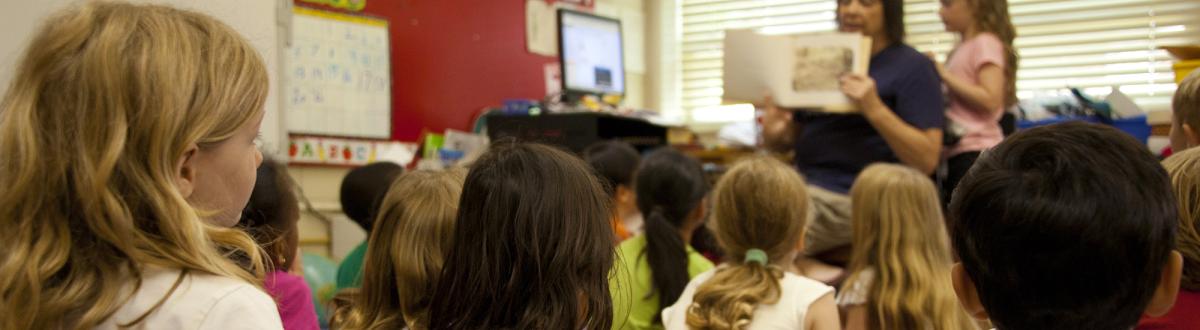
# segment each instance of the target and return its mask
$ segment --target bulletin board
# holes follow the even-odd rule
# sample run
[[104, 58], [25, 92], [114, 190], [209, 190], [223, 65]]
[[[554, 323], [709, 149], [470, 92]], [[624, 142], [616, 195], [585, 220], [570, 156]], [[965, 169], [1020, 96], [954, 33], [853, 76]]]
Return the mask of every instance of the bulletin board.
[[388, 22], [382, 19], [324, 11], [298, 6], [293, 9], [292, 26], [292, 41], [286, 52], [284, 78], [286, 115], [289, 133], [366, 138], [387, 139], [391, 137], [391, 71]]

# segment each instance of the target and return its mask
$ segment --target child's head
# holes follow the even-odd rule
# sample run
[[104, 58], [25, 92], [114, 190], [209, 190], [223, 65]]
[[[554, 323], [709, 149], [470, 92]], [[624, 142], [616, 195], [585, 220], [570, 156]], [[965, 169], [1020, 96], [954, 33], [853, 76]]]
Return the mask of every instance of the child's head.
[[[783, 274], [779, 264], [789, 265], [799, 251], [807, 218], [808, 197], [805, 181], [793, 168], [775, 159], [767, 157], [756, 157], [741, 161], [723, 175], [713, 192], [713, 215], [708, 227], [728, 256], [728, 267], [719, 268], [714, 276], [697, 289], [692, 307], [688, 309], [687, 323], [690, 327], [704, 329], [710, 328], [723, 329], [734, 328], [739, 324], [750, 321], [755, 307], [761, 304], [773, 304], [780, 298], [781, 290], [779, 280]], [[752, 261], [756, 254], [765, 258], [760, 262]]]
[[340, 200], [343, 211], [349, 218], [369, 233], [372, 231], [373, 222], [381, 200], [396, 177], [403, 173], [404, 168], [392, 162], [376, 162], [352, 170], [344, 177], [340, 189]]
[[432, 298], [433, 285], [441, 273], [445, 253], [454, 239], [455, 218], [462, 189], [465, 171], [456, 169], [448, 171], [417, 171], [403, 174], [394, 181], [380, 204], [379, 214], [375, 221], [378, 230], [372, 231], [364, 267], [362, 286], [349, 299], [351, 305], [337, 309], [337, 328], [354, 329], [427, 328], [425, 314]]
[[1005, 60], [1004, 70], [1005, 76], [1005, 106], [1011, 106], [1017, 103], [1016, 90], [1016, 73], [1018, 65], [1019, 57], [1013, 45], [1016, 35], [1016, 30], [1011, 22], [1007, 0], [941, 0], [941, 8], [938, 13], [948, 32], [965, 33], [971, 29], [979, 33], [986, 32], [994, 35], [1004, 44]]
[[989, 316], [998, 329], [1130, 329], [1144, 312], [1151, 315], [1166, 313], [1175, 299], [1181, 260], [1173, 250], [1178, 212], [1166, 172], [1146, 147], [1132, 137], [1108, 126], [1075, 122], [1035, 128], [1019, 132], [981, 156], [956, 189], [950, 208], [951, 238], [962, 264], [953, 270], [955, 288], [966, 310], [977, 317]]
[[1194, 70], [1178, 85], [1172, 101], [1173, 117], [1170, 133], [1170, 142], [1173, 151], [1179, 152], [1200, 144], [1200, 123], [1200, 70]]
[[961, 310], [955, 297], [947, 270], [952, 264], [950, 248], [944, 223], [938, 191], [928, 176], [909, 167], [893, 164], [878, 163], [869, 166], [861, 172], [850, 191], [852, 206], [853, 250], [849, 270], [852, 275], [845, 283], [851, 286], [866, 269], [873, 269], [875, 276], [867, 292], [868, 321], [873, 328], [924, 329], [973, 329], [970, 318]]
[[614, 258], [609, 206], [601, 185], [587, 164], [571, 154], [541, 144], [496, 143], [471, 166], [463, 188], [452, 242], [429, 309], [429, 324], [431, 328], [605, 329], [610, 327], [612, 310], [608, 284], [608, 273]]
[[624, 203], [636, 208], [633, 190], [634, 173], [640, 162], [640, 156], [635, 148], [627, 143], [616, 140], [600, 142], [591, 145], [584, 150], [582, 154], [583, 159], [591, 165], [599, 175], [606, 192], [619, 204]]
[[293, 181], [283, 163], [267, 158], [257, 170], [257, 179], [248, 203], [243, 211], [241, 225], [251, 234], [266, 253], [267, 259], [271, 261], [275, 270], [286, 271], [291, 269], [296, 257], [299, 235], [297, 224], [300, 215], [298, 199], [295, 190]]
[[257, 52], [237, 32], [207, 15], [161, 6], [89, 1], [50, 17], [33, 38], [0, 105], [0, 184], [0, 218], [12, 226], [0, 232], [0, 248], [11, 258], [0, 264], [0, 300], [14, 303], [0, 304], [0, 315], [23, 315], [0, 321], [0, 328], [92, 328], [123, 304], [122, 286], [143, 266], [152, 264], [256, 281], [221, 252], [245, 253], [255, 271], [261, 270], [261, 261], [253, 240], [240, 230], [224, 228], [235, 224], [251, 193], [261, 155], [254, 144], [268, 90], [267, 70]]
[[1183, 268], [1181, 282], [1181, 288], [1191, 291], [1200, 291], [1200, 148], [1193, 148], [1174, 155], [1162, 162], [1171, 178], [1172, 188], [1178, 203], [1179, 220], [1176, 235], [1176, 250], [1183, 255]]
[[708, 185], [701, 166], [697, 160], [671, 148], [661, 148], [644, 157], [637, 171], [635, 184], [637, 204], [643, 215], [646, 245], [645, 257], [650, 268], [655, 291], [659, 294], [659, 309], [673, 305], [689, 282], [687, 244], [683, 235], [694, 231], [703, 221], [705, 211], [704, 198], [708, 191]]

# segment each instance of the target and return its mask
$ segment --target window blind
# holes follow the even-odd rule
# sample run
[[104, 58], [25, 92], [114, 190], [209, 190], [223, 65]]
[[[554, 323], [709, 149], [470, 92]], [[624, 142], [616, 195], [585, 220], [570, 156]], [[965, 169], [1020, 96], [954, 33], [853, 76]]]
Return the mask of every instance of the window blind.
[[[1200, 0], [1009, 0], [1010, 13], [1018, 34], [1015, 44], [1021, 57], [1017, 81], [1019, 97], [1026, 98], [1036, 95], [1061, 93], [1065, 87], [1081, 87], [1092, 95], [1105, 96], [1116, 86], [1148, 111], [1167, 109], [1175, 87], [1171, 56], [1157, 47], [1200, 43]], [[720, 106], [722, 93], [722, 41], [725, 30], [751, 28], [778, 33], [831, 31], [835, 29], [836, 2], [832, 0], [682, 0], [680, 5], [682, 29], [680, 43], [682, 79], [681, 105], [687, 111]], [[944, 57], [957, 41], [957, 36], [945, 32], [937, 12], [940, 7], [938, 0], [905, 0], [907, 42], [922, 51], [933, 51]]]
[[[1018, 96], [1022, 98], [1065, 93], [1067, 87], [1080, 87], [1093, 96], [1103, 97], [1117, 87], [1145, 109], [1151, 111], [1168, 109], [1175, 87], [1171, 55], [1158, 48], [1162, 46], [1200, 44], [1200, 1], [1192, 0], [1009, 0], [1009, 11], [1018, 36], [1014, 43], [1020, 57], [1017, 79]], [[937, 52], [943, 59], [957, 41], [957, 36], [946, 32], [937, 13], [940, 7], [938, 0], [906, 0], [905, 7], [908, 42], [919, 50]]]

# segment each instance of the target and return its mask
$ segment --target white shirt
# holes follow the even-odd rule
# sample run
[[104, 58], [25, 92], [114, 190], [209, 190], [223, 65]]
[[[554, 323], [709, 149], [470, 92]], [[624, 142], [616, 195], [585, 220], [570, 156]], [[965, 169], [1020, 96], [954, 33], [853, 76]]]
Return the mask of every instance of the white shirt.
[[[833, 288], [820, 282], [786, 272], [781, 280], [781, 292], [780, 299], [774, 304], [757, 306], [754, 311], [748, 330], [778, 329], [805, 329], [805, 319], [810, 306], [817, 300], [822, 297], [833, 293]], [[716, 271], [725, 267], [719, 267], [701, 274], [692, 279], [676, 303], [664, 310], [662, 314], [662, 318], [665, 328], [670, 330], [679, 329], [688, 329], [686, 322], [687, 311], [693, 301], [694, 294], [698, 287], [711, 278]]]
[[[274, 300], [266, 293], [250, 284], [237, 279], [194, 272], [189, 272], [180, 283], [179, 287], [166, 299], [160, 307], [131, 329], [282, 329], [282, 324]], [[180, 270], [151, 267], [146, 267], [141, 287], [113, 316], [100, 325], [97, 329], [115, 329], [140, 317], [161, 301], [179, 277]], [[130, 281], [126, 286], [126, 292], [133, 289], [134, 282]]]

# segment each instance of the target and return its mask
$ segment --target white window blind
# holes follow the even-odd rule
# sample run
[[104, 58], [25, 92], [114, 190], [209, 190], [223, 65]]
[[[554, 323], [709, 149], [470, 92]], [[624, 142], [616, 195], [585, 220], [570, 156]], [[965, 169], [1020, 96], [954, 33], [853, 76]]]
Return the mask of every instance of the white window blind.
[[[1066, 92], [1066, 87], [1079, 87], [1092, 96], [1103, 97], [1112, 91], [1111, 87], [1116, 86], [1142, 107], [1149, 111], [1169, 109], [1171, 97], [1176, 87], [1172, 68], [1173, 58], [1159, 46], [1200, 44], [1200, 1], [1194, 0], [1009, 0], [1009, 11], [1018, 35], [1015, 44], [1020, 57], [1017, 81], [1018, 97], [1025, 98], [1041, 94], [1053, 95]], [[920, 50], [937, 52], [944, 57], [957, 41], [957, 36], [945, 32], [937, 12], [941, 6], [937, 0], [906, 0], [907, 42]]]
[[[1171, 45], [1200, 44], [1200, 0], [1009, 0], [1010, 14], [1019, 35], [1015, 43], [1021, 57], [1018, 78], [1019, 97], [1029, 97], [1039, 93], [1056, 93], [1069, 86], [1083, 88], [1092, 95], [1105, 96], [1115, 85], [1149, 111], [1167, 109], [1175, 87], [1171, 56], [1157, 47]], [[682, 107], [689, 112], [720, 105], [722, 93], [722, 40], [726, 29], [757, 28], [771, 32], [815, 32], [835, 30], [836, 1], [832, 0], [681, 0]], [[905, 0], [907, 42], [922, 51], [933, 51], [945, 56], [958, 38], [946, 32], [937, 14], [940, 5], [937, 0]]]
[[836, 28], [835, 20], [836, 2], [832, 0], [682, 0], [681, 5], [682, 37], [680, 50], [682, 62], [682, 106], [687, 112], [695, 113], [721, 104], [723, 92], [722, 69], [722, 46], [725, 29], [762, 28], [779, 32], [831, 31]]

